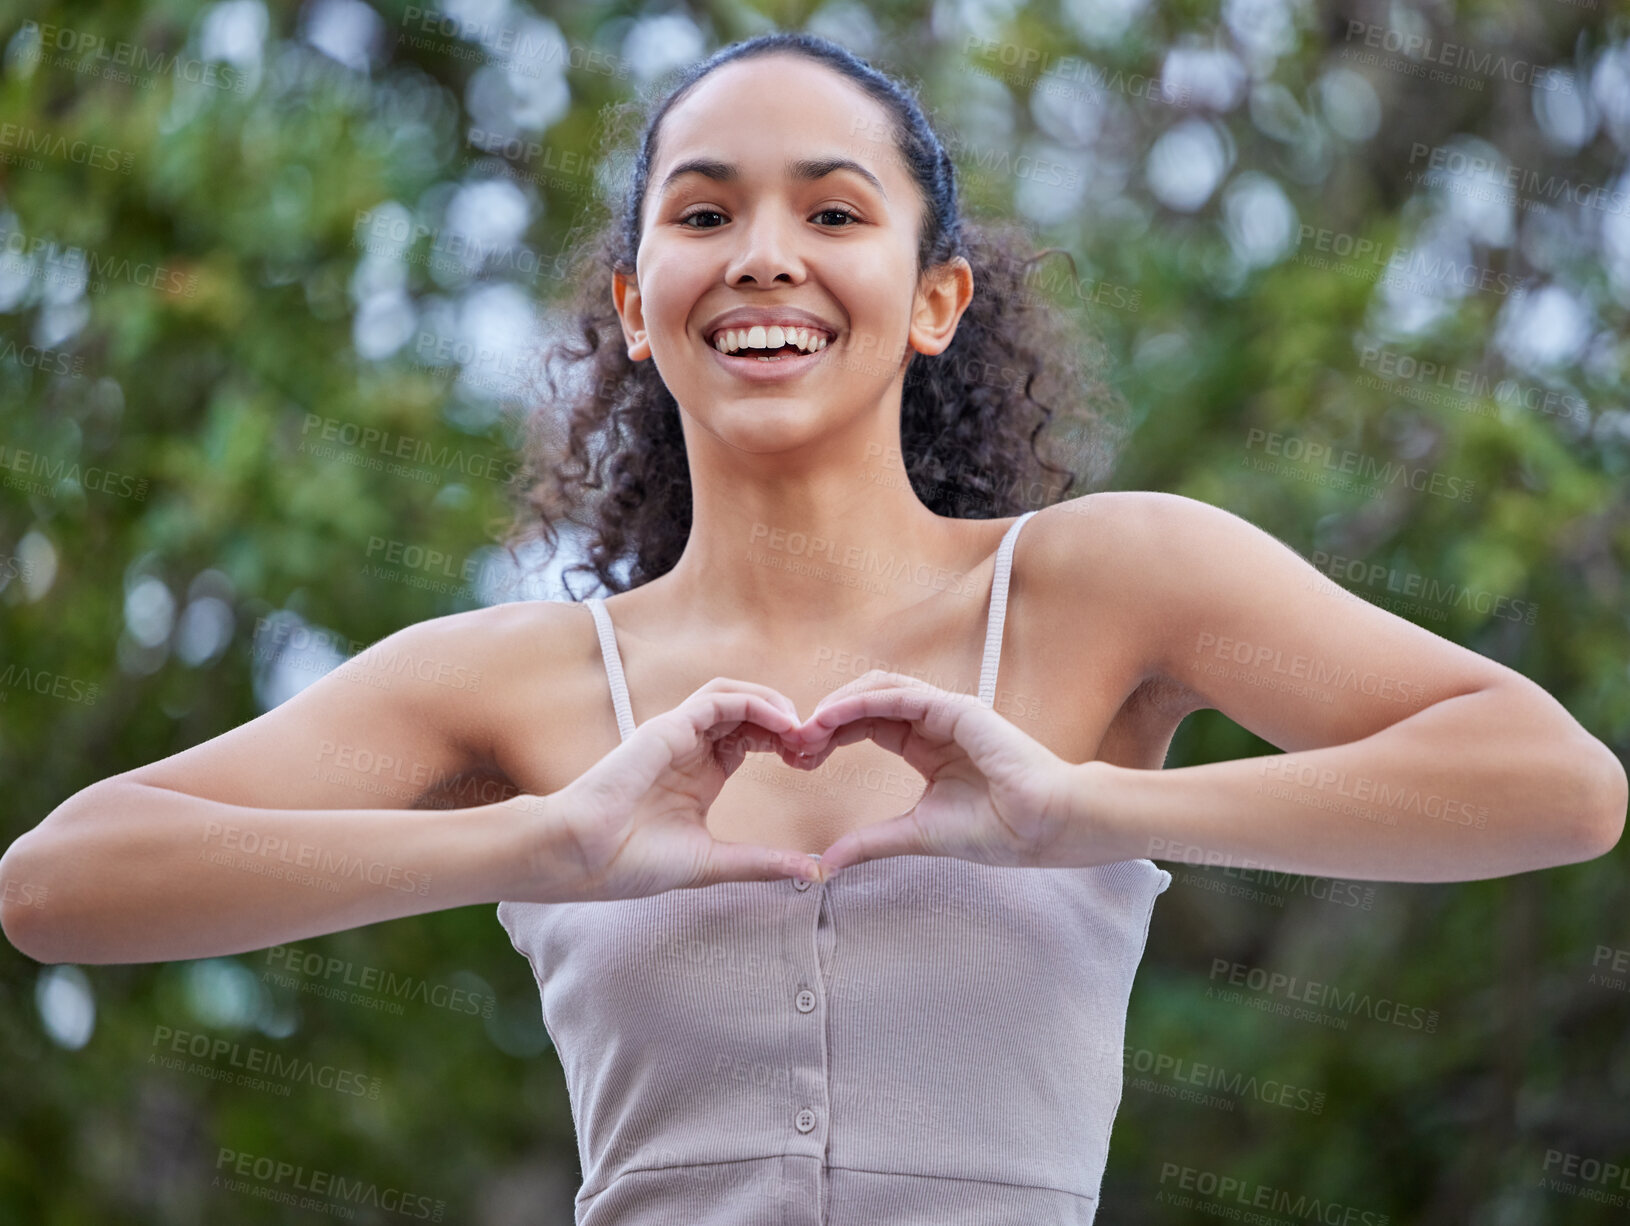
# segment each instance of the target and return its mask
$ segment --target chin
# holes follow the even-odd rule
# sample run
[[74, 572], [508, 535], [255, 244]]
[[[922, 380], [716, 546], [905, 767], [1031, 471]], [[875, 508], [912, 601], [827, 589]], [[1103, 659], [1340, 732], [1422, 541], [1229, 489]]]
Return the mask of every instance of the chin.
[[782, 450], [818, 438], [836, 428], [839, 419], [830, 406], [813, 403], [806, 399], [767, 396], [745, 398], [724, 404], [714, 404], [706, 415], [693, 415], [704, 428], [728, 444], [750, 451]]

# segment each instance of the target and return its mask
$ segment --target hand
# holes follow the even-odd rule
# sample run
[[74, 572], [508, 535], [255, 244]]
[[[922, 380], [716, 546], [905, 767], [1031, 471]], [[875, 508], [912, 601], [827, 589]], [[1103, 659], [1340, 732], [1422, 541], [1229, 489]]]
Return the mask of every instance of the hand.
[[925, 777], [927, 787], [914, 806], [901, 815], [845, 834], [820, 855], [824, 877], [855, 863], [903, 854], [944, 855], [997, 866], [1074, 866], [1089, 862], [1082, 829], [1069, 819], [1072, 790], [1079, 785], [1072, 766], [973, 696], [944, 690], [910, 676], [874, 670], [823, 698], [812, 715], [787, 738], [807, 755], [792, 762], [808, 770], [819, 766], [837, 747], [868, 738], [898, 754]]
[[[789, 765], [800, 766], [799, 752], [784, 739], [787, 732], [799, 726], [793, 701], [768, 686], [715, 677], [674, 708], [641, 723], [629, 737], [566, 787], [542, 799], [557, 815], [556, 857], [571, 877], [570, 897], [585, 900], [632, 898], [735, 880], [771, 880], [794, 876], [817, 880], [819, 863], [803, 852], [715, 840], [704, 824], [709, 809], [727, 779], [751, 751], [777, 751]], [[513, 798], [538, 803], [540, 797]]]

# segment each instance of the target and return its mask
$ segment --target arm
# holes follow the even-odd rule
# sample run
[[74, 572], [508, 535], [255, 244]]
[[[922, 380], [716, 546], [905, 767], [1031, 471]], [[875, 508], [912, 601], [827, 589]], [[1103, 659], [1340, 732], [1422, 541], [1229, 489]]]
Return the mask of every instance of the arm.
[[236, 805], [117, 777], [77, 792], [7, 851], [0, 865], [8, 899], [2, 918], [6, 937], [35, 961], [89, 964], [170, 961], [240, 953], [410, 915], [536, 894], [543, 883], [529, 868], [552, 858], [534, 854], [550, 843], [553, 826], [545, 798], [529, 797], [531, 808], [509, 803], [439, 810], [276, 808]]
[[1133, 600], [1150, 614], [1150, 672], [1179, 680], [1196, 695], [1195, 707], [1214, 707], [1286, 753], [1168, 770], [1140, 771], [1096, 761], [1074, 767], [1073, 817], [1125, 858], [1149, 857], [1363, 879], [1437, 881], [1478, 879], [1591, 859], [1612, 848], [1624, 828], [1627, 789], [1624, 766], [1550, 695], [1524, 676], [1348, 594], [1272, 536], [1225, 511], [1171, 494], [1123, 494], [1113, 516], [1117, 552], [1135, 562]]
[[547, 894], [559, 827], [545, 799], [487, 786], [492, 740], [490, 701], [502, 664], [523, 640], [505, 631], [522, 620], [532, 643], [557, 638], [553, 610], [500, 607], [419, 622], [376, 643], [272, 710], [199, 746], [92, 785], [69, 797], [0, 858], [0, 922], [13, 945], [39, 960], [90, 963], [154, 961], [229, 954], [448, 907]]

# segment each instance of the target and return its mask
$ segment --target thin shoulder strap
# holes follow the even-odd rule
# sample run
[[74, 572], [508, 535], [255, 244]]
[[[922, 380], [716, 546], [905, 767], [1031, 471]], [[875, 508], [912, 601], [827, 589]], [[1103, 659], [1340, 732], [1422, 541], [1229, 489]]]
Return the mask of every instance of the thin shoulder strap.
[[625, 678], [611, 620], [601, 597], [588, 597], [585, 602], [594, 618], [621, 739], [626, 740], [635, 729]]
[[996, 681], [1004, 626], [1012, 557], [1020, 529], [1037, 512], [1033, 510], [1021, 514], [1005, 533], [998, 550], [991, 593], [986, 636], [979, 688], [979, 702], [986, 707], [993, 707], [996, 691]]

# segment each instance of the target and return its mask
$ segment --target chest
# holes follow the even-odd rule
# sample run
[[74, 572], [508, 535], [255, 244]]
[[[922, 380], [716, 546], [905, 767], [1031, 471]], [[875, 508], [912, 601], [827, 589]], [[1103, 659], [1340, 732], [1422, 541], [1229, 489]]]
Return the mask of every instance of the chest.
[[[1009, 608], [996, 682], [994, 710], [1068, 762], [1101, 759], [1137, 769], [1159, 769], [1182, 714], [1192, 709], [1180, 687], [1141, 677], [1111, 626], [1102, 626], [1092, 643], [1065, 631], [1065, 622], [1034, 604]], [[778, 688], [806, 715], [824, 695], [877, 667], [903, 672], [955, 692], [977, 692], [983, 643], [941, 628], [938, 633], [822, 645], [775, 660], [743, 653], [693, 656], [619, 632], [619, 645], [635, 724], [676, 705], [713, 676], [741, 677]], [[707, 814], [708, 829], [721, 840], [813, 849], [828, 847], [847, 831], [892, 818], [910, 807], [923, 791], [924, 779], [899, 756], [868, 741], [839, 748], [817, 771], [794, 770], [769, 753], [751, 753], [726, 782]], [[497, 747], [498, 766], [523, 791], [545, 794], [562, 788], [616, 747], [620, 738], [598, 643], [591, 631], [566, 674], [505, 688], [513, 705], [498, 722], [515, 733]]]

